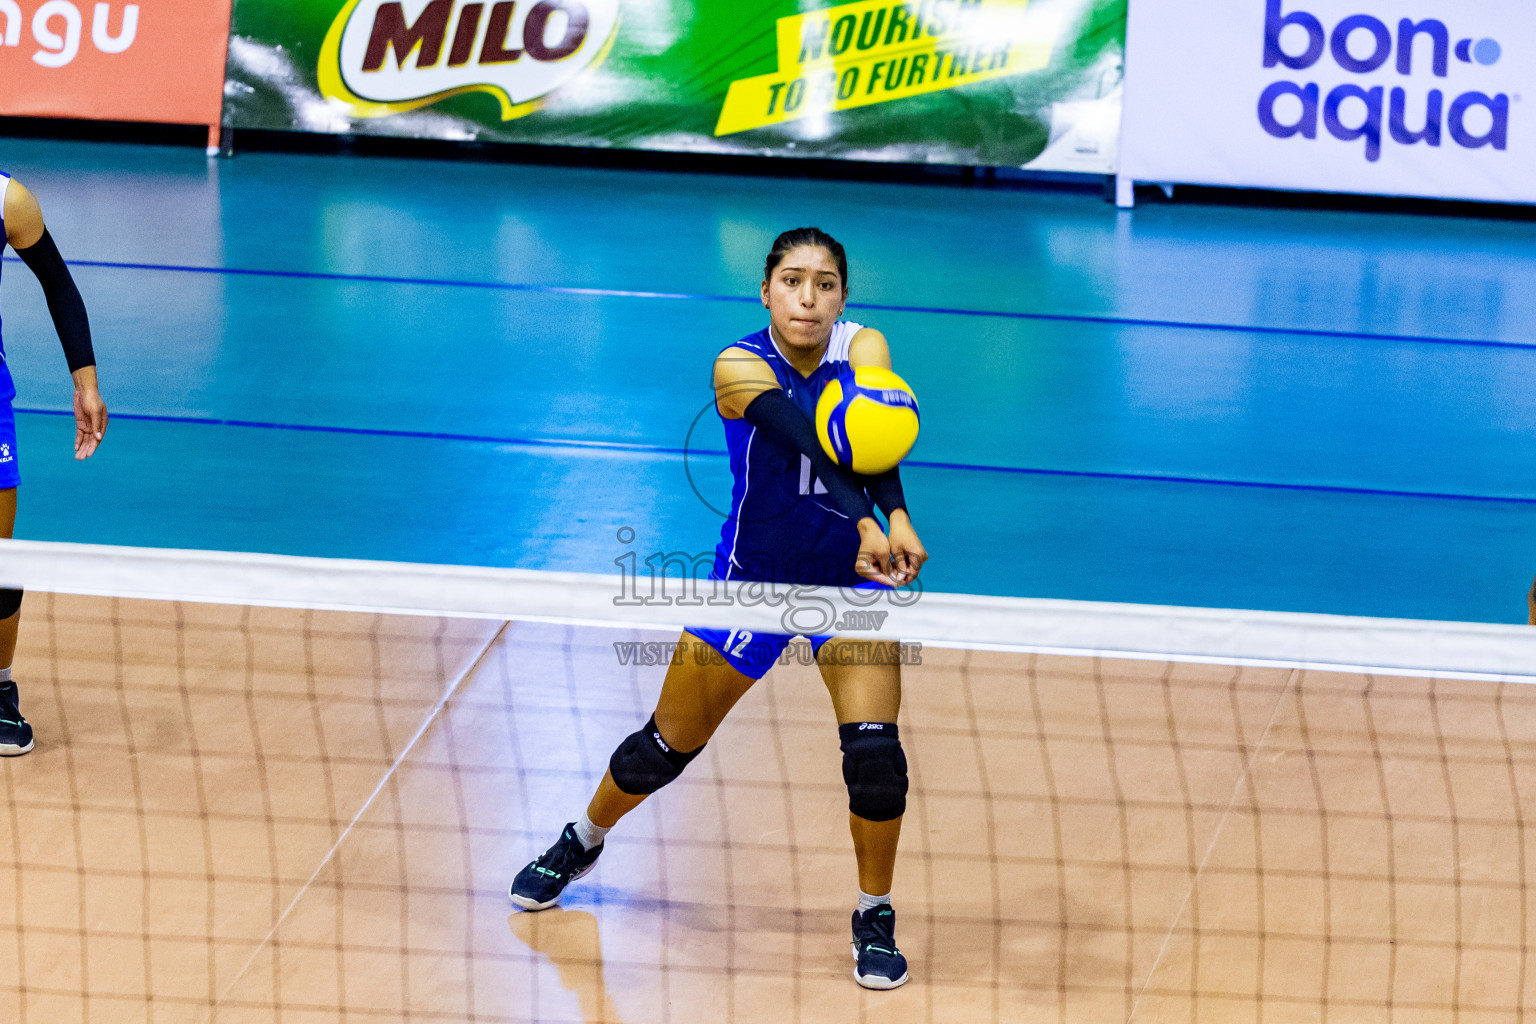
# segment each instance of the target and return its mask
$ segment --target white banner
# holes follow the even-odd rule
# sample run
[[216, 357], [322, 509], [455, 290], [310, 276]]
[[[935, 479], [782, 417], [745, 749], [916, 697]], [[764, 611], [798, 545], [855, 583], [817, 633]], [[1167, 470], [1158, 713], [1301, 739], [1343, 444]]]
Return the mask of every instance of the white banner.
[[1536, 120], [1528, 106], [1536, 100], [1536, 1], [1524, 0], [1131, 0], [1129, 15], [1121, 175], [1139, 181], [1225, 185], [1536, 203]]

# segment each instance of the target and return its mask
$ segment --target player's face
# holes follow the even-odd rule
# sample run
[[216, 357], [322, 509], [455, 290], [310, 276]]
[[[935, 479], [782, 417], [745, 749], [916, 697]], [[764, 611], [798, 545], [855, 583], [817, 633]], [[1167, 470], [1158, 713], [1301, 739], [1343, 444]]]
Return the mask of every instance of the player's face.
[[813, 350], [828, 343], [833, 325], [843, 310], [847, 293], [833, 257], [829, 251], [819, 246], [801, 246], [788, 252], [762, 287], [762, 299], [769, 311], [774, 333], [778, 340], [794, 349]]

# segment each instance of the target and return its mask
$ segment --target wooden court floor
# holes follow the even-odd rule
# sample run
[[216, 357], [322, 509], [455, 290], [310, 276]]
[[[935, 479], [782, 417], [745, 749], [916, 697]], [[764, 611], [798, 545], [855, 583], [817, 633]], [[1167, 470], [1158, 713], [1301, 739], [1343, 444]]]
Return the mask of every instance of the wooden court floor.
[[505, 900], [509, 878], [578, 811], [614, 744], [645, 718], [663, 670], [621, 665], [612, 643], [646, 636], [617, 630], [135, 602], [29, 594], [16, 673], [39, 750], [0, 764], [0, 1021], [46, 1024], [81, 1022], [802, 1022], [1516, 1022], [1536, 1000], [1528, 962], [1527, 819], [1536, 807], [1536, 690], [1509, 685], [928, 649], [907, 675], [902, 727], [914, 781], [895, 892], [899, 936], [915, 981], [893, 993], [865, 993], [851, 982], [847, 925], [855, 883], [831, 707], [812, 668], [782, 666], [749, 695], [687, 775], [616, 829], [596, 872], [570, 889], [563, 909], [526, 915]]

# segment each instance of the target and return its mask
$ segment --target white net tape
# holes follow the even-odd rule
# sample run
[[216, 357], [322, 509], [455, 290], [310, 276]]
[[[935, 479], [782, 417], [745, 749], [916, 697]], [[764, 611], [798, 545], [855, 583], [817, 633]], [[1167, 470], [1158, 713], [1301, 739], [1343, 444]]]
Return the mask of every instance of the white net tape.
[[785, 587], [739, 584], [715, 591], [707, 580], [686, 594], [681, 580], [601, 575], [206, 551], [192, 551], [0, 540], [0, 585], [64, 593], [217, 603], [666, 628], [687, 624], [779, 632], [840, 632], [935, 645], [1371, 671], [1536, 681], [1536, 630], [1530, 627], [932, 593], [897, 600], [886, 594], [875, 601], [833, 588]]

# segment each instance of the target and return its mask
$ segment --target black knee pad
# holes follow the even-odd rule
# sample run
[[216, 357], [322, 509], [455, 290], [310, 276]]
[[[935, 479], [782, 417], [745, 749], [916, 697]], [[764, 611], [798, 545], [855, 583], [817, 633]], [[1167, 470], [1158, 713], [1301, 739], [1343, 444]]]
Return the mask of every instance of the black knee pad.
[[897, 725], [893, 723], [848, 723], [839, 727], [843, 760], [843, 774], [850, 793], [849, 810], [856, 816], [871, 821], [890, 821], [904, 814], [908, 789], [907, 762], [899, 740]]
[[688, 764], [702, 751], [703, 746], [686, 753], [675, 750], [661, 737], [653, 715], [643, 728], [625, 738], [613, 753], [608, 770], [619, 790], [633, 796], [648, 795], [660, 789], [677, 778]]
[[20, 610], [24, 590], [18, 589], [6, 589], [0, 588], [0, 620], [8, 619], [14, 615]]

